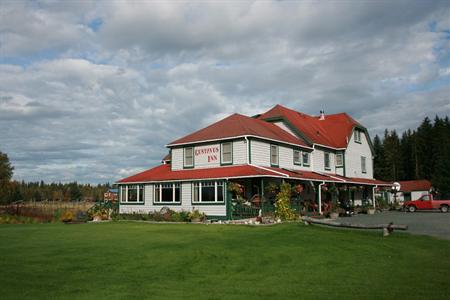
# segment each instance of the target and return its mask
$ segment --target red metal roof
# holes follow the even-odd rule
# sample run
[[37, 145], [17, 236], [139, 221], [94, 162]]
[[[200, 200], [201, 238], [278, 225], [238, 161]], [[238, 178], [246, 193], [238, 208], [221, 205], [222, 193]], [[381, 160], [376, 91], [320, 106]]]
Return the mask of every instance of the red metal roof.
[[239, 165], [213, 168], [195, 169], [191, 169], [172, 171], [170, 164], [164, 164], [123, 179], [117, 183], [127, 183], [150, 182], [167, 181], [220, 179], [252, 177], [279, 177], [284, 178], [317, 181], [321, 181], [341, 183], [353, 183], [373, 185], [390, 185], [390, 183], [380, 181], [371, 179], [355, 178], [351, 178], [328, 174], [322, 174], [317, 172], [298, 170], [291, 170], [279, 168], [255, 166], [253, 165]]
[[362, 178], [352, 177], [346, 177], [334, 174], [329, 174], [327, 173], [326, 175], [341, 179], [342, 180], [346, 181], [344, 182], [359, 184], [379, 185], [388, 186], [392, 186], [392, 182], [387, 182], [379, 180], [373, 179]]
[[333, 114], [331, 115], [325, 115], [325, 119], [321, 120], [319, 116], [312, 116], [299, 112], [290, 109], [280, 105], [277, 105], [257, 118], [263, 120], [277, 118], [281, 118], [286, 120], [308, 139], [313, 143], [319, 144], [336, 148], [345, 148], [347, 145], [352, 133], [353, 127], [357, 125], [363, 127], [346, 113]]
[[399, 181], [400, 185], [400, 191], [406, 192], [415, 191], [429, 191], [431, 187], [431, 182], [427, 180], [413, 180], [409, 181]]
[[197, 169], [191, 169], [172, 171], [170, 164], [164, 164], [118, 181], [119, 183], [140, 182], [160, 181], [179, 180], [190, 180], [209, 179], [228, 178], [256, 176], [276, 176], [277, 174], [268, 170], [254, 166], [248, 165], [228, 166], [224, 167]]
[[230, 116], [184, 137], [171, 142], [168, 146], [179, 144], [185, 144], [209, 140], [215, 140], [247, 135], [260, 137], [302, 146], [307, 146], [305, 142], [273, 124], [253, 118], [238, 114], [234, 114]]

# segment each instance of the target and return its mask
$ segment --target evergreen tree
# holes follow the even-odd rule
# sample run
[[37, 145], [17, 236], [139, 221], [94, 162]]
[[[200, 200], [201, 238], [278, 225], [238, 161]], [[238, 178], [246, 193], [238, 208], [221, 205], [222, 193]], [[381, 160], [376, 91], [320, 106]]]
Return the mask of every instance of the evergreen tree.
[[432, 136], [433, 127], [428, 117], [427, 116], [417, 130], [416, 135], [416, 153], [418, 169], [417, 172], [418, 178], [423, 179], [430, 179], [432, 174], [433, 163], [433, 159], [432, 155], [433, 151], [432, 146], [430, 139]]
[[430, 140], [432, 144], [433, 149], [432, 156], [433, 161], [431, 178], [433, 186], [441, 193], [448, 197], [450, 194], [450, 124], [448, 118], [444, 119], [440, 119], [436, 116], [433, 131], [433, 135]]

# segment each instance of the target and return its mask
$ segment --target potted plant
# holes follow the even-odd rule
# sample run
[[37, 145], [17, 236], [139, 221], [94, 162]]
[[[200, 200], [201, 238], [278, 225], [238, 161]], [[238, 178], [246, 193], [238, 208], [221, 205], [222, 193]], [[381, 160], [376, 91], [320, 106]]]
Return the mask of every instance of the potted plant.
[[193, 211], [189, 213], [189, 220], [194, 223], [198, 223], [203, 222], [206, 220], [206, 215], [198, 210], [194, 209]]

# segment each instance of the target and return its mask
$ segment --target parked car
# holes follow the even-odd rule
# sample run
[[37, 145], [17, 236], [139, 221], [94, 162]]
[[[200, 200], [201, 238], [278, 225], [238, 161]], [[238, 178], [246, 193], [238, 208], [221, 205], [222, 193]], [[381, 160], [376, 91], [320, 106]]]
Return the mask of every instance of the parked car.
[[430, 195], [424, 195], [417, 200], [409, 201], [405, 201], [403, 205], [404, 209], [410, 212], [414, 212], [417, 210], [435, 210], [439, 209], [442, 212], [448, 212], [450, 207], [450, 200], [445, 200], [435, 199], [433, 195], [429, 194]]

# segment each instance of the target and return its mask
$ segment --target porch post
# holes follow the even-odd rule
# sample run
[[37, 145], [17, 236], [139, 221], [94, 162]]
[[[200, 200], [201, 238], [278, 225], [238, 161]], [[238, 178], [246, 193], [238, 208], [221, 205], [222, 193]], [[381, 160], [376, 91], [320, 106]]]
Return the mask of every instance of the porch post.
[[321, 195], [321, 188], [323, 184], [324, 186], [325, 182], [321, 182], [323, 183], [319, 184], [318, 189], [318, 200], [319, 204], [318, 202], [319, 207], [318, 210], [319, 210], [319, 214], [322, 215], [322, 209], [321, 204], [322, 206]]
[[261, 207], [261, 213], [265, 212], [264, 211], [263, 207], [264, 205], [264, 182], [262, 177], [261, 180], [261, 191], [260, 195]]

